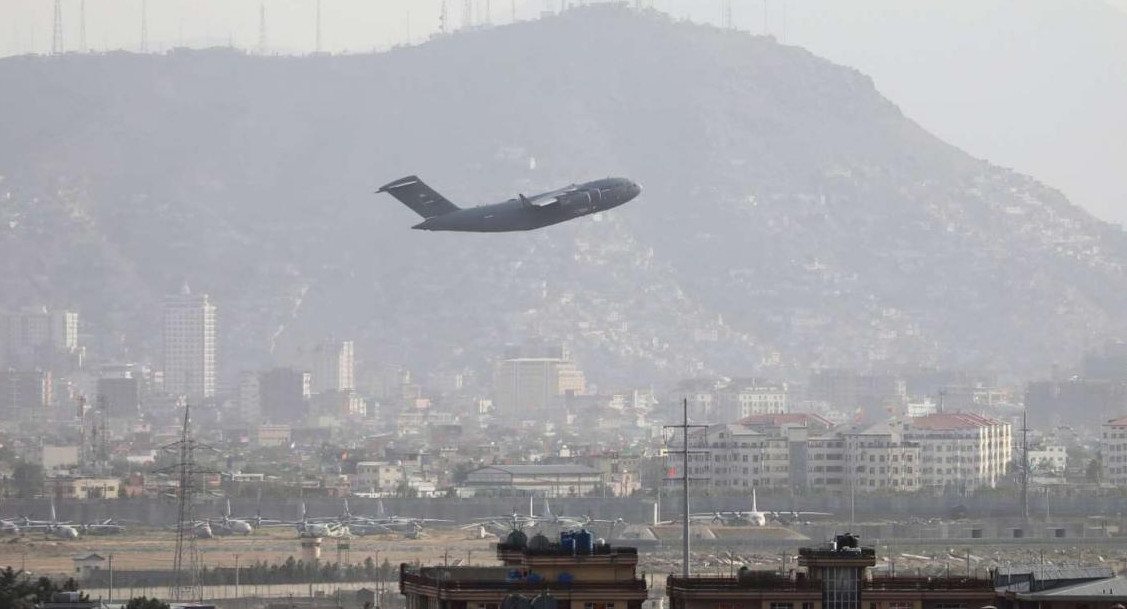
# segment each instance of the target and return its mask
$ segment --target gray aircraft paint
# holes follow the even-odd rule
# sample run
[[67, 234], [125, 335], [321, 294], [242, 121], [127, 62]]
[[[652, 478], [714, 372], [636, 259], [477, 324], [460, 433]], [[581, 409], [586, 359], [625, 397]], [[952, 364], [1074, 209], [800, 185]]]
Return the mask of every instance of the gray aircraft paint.
[[570, 186], [528, 197], [523, 195], [498, 203], [469, 208], [459, 208], [415, 176], [409, 176], [389, 183], [379, 189], [378, 193], [387, 192], [425, 219], [411, 228], [436, 231], [493, 232], [527, 231], [555, 224], [579, 217], [608, 210], [621, 205], [637, 197], [641, 190], [639, 185], [626, 178], [612, 177]]

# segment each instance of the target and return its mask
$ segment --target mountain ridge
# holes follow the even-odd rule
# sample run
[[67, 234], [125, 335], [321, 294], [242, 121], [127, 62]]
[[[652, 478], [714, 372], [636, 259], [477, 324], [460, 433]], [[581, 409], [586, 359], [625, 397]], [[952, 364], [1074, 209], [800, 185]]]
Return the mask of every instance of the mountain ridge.
[[[220, 50], [149, 56], [123, 54], [0, 59], [0, 86], [25, 93], [0, 101], [0, 125], [12, 143], [0, 152], [0, 192], [7, 191], [0, 244], [7, 266], [0, 307], [45, 302], [78, 306], [96, 332], [111, 336], [96, 351], [159, 355], [159, 299], [185, 281], [219, 301], [227, 371], [297, 359], [303, 347], [326, 335], [357, 338], [359, 357], [429, 369], [466, 366], [485, 372], [504, 344], [539, 336], [566, 342], [600, 385], [660, 382], [707, 372], [796, 376], [809, 367], [964, 366], [1033, 375], [1073, 361], [1094, 341], [1124, 332], [1126, 237], [1033, 180], [990, 165], [933, 138], [879, 94], [868, 77], [773, 40], [611, 7], [588, 7], [543, 20], [462, 33], [379, 55], [261, 58]], [[501, 236], [419, 234], [410, 211], [370, 192], [385, 181], [415, 172], [456, 203], [486, 202], [608, 174], [628, 175], [646, 188], [639, 200], [605, 215], [533, 233]]]

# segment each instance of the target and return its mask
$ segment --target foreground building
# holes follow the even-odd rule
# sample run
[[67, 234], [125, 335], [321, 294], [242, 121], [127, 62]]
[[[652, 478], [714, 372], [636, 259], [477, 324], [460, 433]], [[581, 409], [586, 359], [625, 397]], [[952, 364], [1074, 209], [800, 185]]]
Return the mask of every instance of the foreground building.
[[556, 607], [560, 609], [640, 609], [648, 594], [646, 581], [637, 574], [637, 549], [594, 544], [590, 532], [562, 533], [559, 542], [552, 542], [540, 534], [528, 540], [522, 532], [514, 531], [504, 542], [497, 544], [497, 557], [503, 566], [469, 566], [413, 567], [403, 563], [400, 568], [400, 591], [406, 598], [406, 609], [496, 609], [506, 607]]
[[877, 562], [874, 548], [861, 547], [853, 535], [839, 535], [833, 542], [822, 548], [804, 548], [799, 550], [799, 570], [789, 574], [743, 570], [735, 577], [668, 577], [666, 589], [671, 609], [714, 609], [718, 608], [763, 609], [974, 609], [995, 605], [994, 580], [968, 578], [873, 577], [870, 570]]

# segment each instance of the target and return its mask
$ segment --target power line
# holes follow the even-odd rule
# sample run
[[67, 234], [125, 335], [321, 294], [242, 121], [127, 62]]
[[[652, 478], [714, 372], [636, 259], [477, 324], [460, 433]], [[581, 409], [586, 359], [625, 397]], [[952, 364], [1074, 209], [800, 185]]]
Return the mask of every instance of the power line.
[[683, 487], [682, 522], [682, 576], [687, 578], [691, 575], [690, 558], [690, 493], [689, 458], [690, 452], [702, 453], [708, 451], [690, 451], [688, 447], [688, 438], [690, 429], [708, 428], [706, 425], [689, 425], [688, 420], [688, 406], [686, 397], [683, 401], [683, 422], [679, 425], [667, 425], [662, 427], [668, 429], [680, 429], [682, 434], [682, 451], [667, 451], [671, 454], [679, 453], [683, 456], [682, 465], [681, 480]]

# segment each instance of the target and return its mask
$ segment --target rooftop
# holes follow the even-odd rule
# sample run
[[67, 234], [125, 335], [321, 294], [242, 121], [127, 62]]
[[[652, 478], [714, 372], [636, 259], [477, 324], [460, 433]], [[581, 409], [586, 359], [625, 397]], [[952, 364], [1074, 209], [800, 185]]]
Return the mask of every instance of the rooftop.
[[1115, 419], [1109, 420], [1104, 426], [1119, 427], [1127, 427], [1127, 416], [1123, 416]]
[[600, 475], [599, 471], [588, 466], [568, 464], [531, 464], [527, 465], [491, 465], [485, 466], [471, 473], [480, 472], [484, 470], [495, 470], [514, 475]]
[[1000, 420], [972, 413], [957, 412], [959, 413], [936, 413], [918, 417], [909, 418], [910, 426], [918, 429], [935, 430], [950, 430], [973, 429], [1002, 424]]
[[[821, 582], [810, 579], [803, 574], [793, 577], [772, 572], [756, 571], [746, 571], [735, 577], [690, 577], [668, 576], [667, 583], [667, 590], [702, 591], [769, 590], [802, 591], [821, 590]], [[875, 577], [870, 580], [862, 580], [862, 590], [965, 590], [994, 591], [994, 580], [986, 579], [955, 577], [947, 578], [939, 577]]]
[[817, 414], [796, 412], [792, 413], [768, 414], [759, 414], [746, 417], [738, 421], [738, 424], [747, 426], [754, 425], [768, 425], [772, 426], [793, 425], [810, 426], [811, 424], [819, 426], [830, 427], [835, 426], [832, 422]]
[[1121, 577], [1109, 578], [1063, 586], [1039, 592], [1017, 593], [1017, 598], [1024, 600], [1053, 600], [1058, 601], [1071, 600], [1078, 601], [1082, 600], [1097, 601], [1120, 600], [1127, 598], [1127, 578]]

